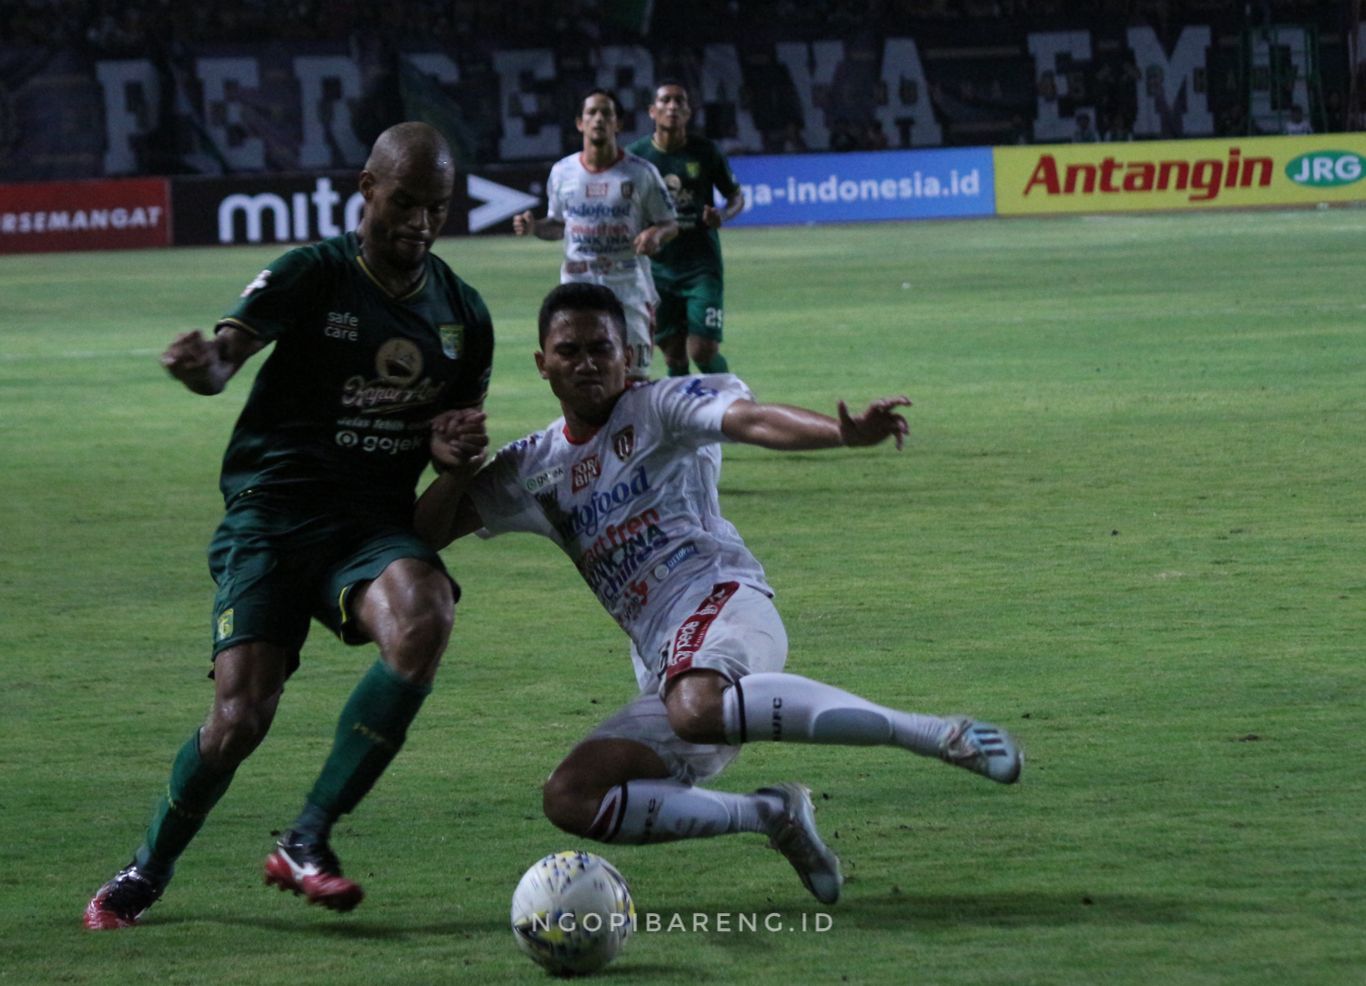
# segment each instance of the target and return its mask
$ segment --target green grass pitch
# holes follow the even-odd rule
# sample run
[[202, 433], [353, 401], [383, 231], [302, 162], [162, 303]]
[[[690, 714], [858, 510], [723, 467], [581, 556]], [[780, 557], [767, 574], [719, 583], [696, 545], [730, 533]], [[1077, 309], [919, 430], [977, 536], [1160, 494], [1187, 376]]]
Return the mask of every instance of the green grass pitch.
[[[755, 745], [719, 783], [732, 791], [795, 778], [814, 787], [823, 829], [845, 860], [850, 882], [827, 927], [785, 863], [756, 836], [604, 850], [631, 881], [639, 910], [689, 929], [639, 934], [605, 976], [615, 983], [1231, 984], [1360, 984], [1366, 964], [1366, 774], [1363, 765], [1366, 615], [1366, 283], [1360, 270], [1366, 211], [1338, 210], [727, 231], [727, 357], [762, 399], [823, 407], [904, 392], [914, 400], [909, 447], [796, 454], [727, 449], [721, 502], [768, 569], [793, 642], [789, 668], [903, 708], [989, 717], [1018, 732], [1029, 754], [1022, 785], [1010, 789], [894, 750]], [[0, 847], [0, 983], [410, 984], [544, 980], [515, 947], [507, 923], [510, 894], [522, 870], [545, 852], [580, 845], [541, 818], [538, 785], [571, 744], [633, 691], [624, 640], [552, 545], [526, 537], [456, 544], [446, 557], [466, 589], [447, 663], [402, 755], [362, 807], [339, 824], [334, 845], [369, 897], [353, 915], [331, 915], [261, 885], [260, 863], [321, 765], [338, 710], [373, 652], [344, 648], [316, 629], [268, 740], [247, 764], [140, 929], [95, 935], [79, 926], [88, 895], [131, 854], [175, 750], [206, 711], [210, 588], [203, 552], [219, 513], [217, 463], [248, 380], [212, 401], [191, 396], [165, 376], [154, 358], [174, 332], [208, 325], [278, 250], [237, 248], [0, 258]], [[555, 247], [510, 239], [443, 241], [438, 250], [488, 299], [500, 336], [489, 413], [498, 444], [546, 422], [556, 411], [532, 364], [535, 311], [558, 266]], [[750, 914], [766, 927], [734, 930]]]

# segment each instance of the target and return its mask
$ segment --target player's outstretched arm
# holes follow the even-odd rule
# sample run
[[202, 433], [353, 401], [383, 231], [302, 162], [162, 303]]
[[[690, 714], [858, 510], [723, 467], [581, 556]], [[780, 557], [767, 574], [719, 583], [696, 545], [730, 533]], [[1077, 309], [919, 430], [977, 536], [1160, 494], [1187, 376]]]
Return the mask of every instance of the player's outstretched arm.
[[440, 550], [459, 538], [479, 530], [484, 525], [474, 502], [465, 494], [473, 475], [460, 470], [441, 473], [427, 488], [416, 503], [414, 518], [414, 527], [419, 536], [435, 549]]
[[893, 439], [899, 451], [908, 432], [907, 420], [895, 409], [911, 405], [909, 398], [899, 396], [875, 400], [862, 412], [853, 416], [844, 401], [838, 402], [837, 419], [809, 409], [781, 404], [768, 404], [745, 400], [734, 401], [723, 417], [722, 428], [727, 437], [735, 441], [777, 450], [800, 451], [848, 446], [855, 447], [876, 445], [889, 438]]
[[248, 358], [263, 349], [266, 344], [243, 330], [228, 325], [223, 327], [211, 338], [207, 339], [198, 330], [177, 334], [160, 358], [161, 363], [171, 375], [193, 392], [202, 395], [214, 395], [222, 392], [227, 383]]
[[424, 493], [415, 510], [414, 522], [419, 534], [436, 548], [444, 547], [457, 537], [472, 532], [482, 526], [473, 504], [465, 495], [470, 483], [484, 463], [488, 444], [486, 416], [481, 407], [446, 410], [435, 417], [431, 425], [430, 453], [440, 476]]

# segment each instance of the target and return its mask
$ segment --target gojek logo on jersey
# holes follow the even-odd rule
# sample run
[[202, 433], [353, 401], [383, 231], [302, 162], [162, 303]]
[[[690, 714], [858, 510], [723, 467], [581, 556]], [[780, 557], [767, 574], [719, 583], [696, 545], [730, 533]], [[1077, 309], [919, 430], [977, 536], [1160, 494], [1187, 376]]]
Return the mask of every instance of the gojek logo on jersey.
[[1366, 173], [1363, 167], [1363, 157], [1351, 151], [1322, 150], [1300, 155], [1289, 162], [1285, 168], [1286, 177], [1298, 184], [1313, 187], [1331, 187], [1349, 185], [1361, 179]]

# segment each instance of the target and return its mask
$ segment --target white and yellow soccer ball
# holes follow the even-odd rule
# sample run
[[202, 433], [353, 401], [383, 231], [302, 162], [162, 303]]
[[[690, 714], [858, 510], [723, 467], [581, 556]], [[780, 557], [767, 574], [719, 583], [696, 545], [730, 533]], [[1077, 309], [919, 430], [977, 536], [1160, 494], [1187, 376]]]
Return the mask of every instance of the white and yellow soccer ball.
[[619, 953], [634, 930], [636, 914], [629, 888], [620, 872], [600, 856], [582, 851], [563, 851], [543, 857], [526, 871], [513, 894], [510, 921], [519, 947], [535, 961], [555, 975], [587, 975], [604, 967]]

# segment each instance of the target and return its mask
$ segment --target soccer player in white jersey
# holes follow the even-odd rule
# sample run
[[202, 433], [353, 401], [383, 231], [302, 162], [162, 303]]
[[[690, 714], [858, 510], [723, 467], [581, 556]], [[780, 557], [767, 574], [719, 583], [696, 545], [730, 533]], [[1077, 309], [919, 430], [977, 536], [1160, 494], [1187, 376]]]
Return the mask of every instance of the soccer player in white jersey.
[[[446, 473], [427, 488], [417, 507], [417, 530], [437, 547], [482, 528], [487, 536], [522, 530], [551, 538], [568, 554], [600, 601], [629, 635], [640, 694], [594, 729], [557, 767], [543, 788], [544, 809], [550, 821], [572, 834], [605, 842], [644, 843], [745, 832], [765, 833], [820, 902], [835, 903], [843, 883], [838, 860], [816, 831], [808, 789], [785, 782], [743, 795], [697, 786], [725, 768], [745, 742], [766, 741], [854, 745], [890, 745], [955, 764], [1007, 785], [1018, 780], [1023, 758], [1013, 738], [997, 727], [964, 717], [946, 718], [886, 708], [833, 686], [786, 672], [787, 639], [762, 567], [718, 509], [719, 444], [731, 440], [783, 451], [876, 445], [891, 438], [900, 450], [908, 425], [898, 408], [910, 404], [905, 397], [882, 398], [855, 415], [840, 401], [836, 417], [793, 406], [756, 402], [742, 381], [729, 374], [669, 378], [644, 385], [628, 384], [623, 312], [611, 292], [590, 284], [561, 284], [548, 295], [540, 309], [537, 366], [561, 404], [563, 418], [504, 448], [474, 476]], [[433, 427], [456, 442], [468, 441], [467, 412], [446, 412]]]
[[654, 311], [658, 301], [649, 259], [679, 233], [674, 203], [658, 170], [650, 162], [617, 146], [622, 112], [614, 94], [595, 88], [583, 98], [575, 123], [583, 138], [583, 149], [560, 160], [552, 167], [547, 186], [548, 214], [538, 220], [530, 210], [514, 217], [514, 233], [565, 242], [565, 257], [561, 269], [561, 282], [581, 281], [606, 285], [616, 294], [626, 311], [628, 343], [633, 358], [629, 374], [633, 380], [648, 380], [653, 348]]

